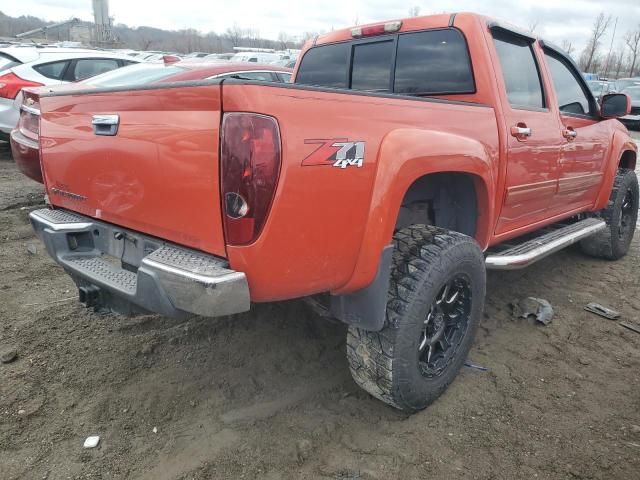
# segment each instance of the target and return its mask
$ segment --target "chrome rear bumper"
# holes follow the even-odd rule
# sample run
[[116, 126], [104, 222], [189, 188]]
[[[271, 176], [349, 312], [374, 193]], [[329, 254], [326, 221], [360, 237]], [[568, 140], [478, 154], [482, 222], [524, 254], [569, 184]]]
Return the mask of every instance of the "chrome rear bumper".
[[[89, 306], [106, 307], [118, 312], [127, 312], [139, 310], [150, 311], [173, 317], [180, 317], [190, 314], [206, 316], [220, 316], [247, 311], [250, 307], [250, 294], [245, 274], [228, 269], [228, 263], [223, 259], [179, 246], [107, 223], [64, 210], [41, 209], [30, 213], [30, 219], [35, 231], [46, 247], [48, 252], [72, 277], [80, 289], [80, 300]], [[129, 304], [139, 309], [124, 308]]]

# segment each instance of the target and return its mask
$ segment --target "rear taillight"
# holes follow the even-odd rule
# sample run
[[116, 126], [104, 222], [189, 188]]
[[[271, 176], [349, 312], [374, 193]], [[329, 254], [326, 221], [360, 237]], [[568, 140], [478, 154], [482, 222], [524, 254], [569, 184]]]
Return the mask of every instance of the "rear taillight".
[[164, 55], [162, 58], [164, 64], [166, 65], [175, 63], [179, 61], [180, 61], [180, 57], [173, 55]]
[[38, 141], [39, 135], [39, 126], [40, 118], [39, 101], [38, 96], [29, 92], [25, 92], [21, 108], [18, 126], [19, 131], [25, 136], [35, 141]]
[[0, 76], [0, 97], [10, 99], [15, 99], [19, 92], [26, 87], [34, 87], [41, 86], [44, 84], [23, 79], [11, 72], [7, 73], [7, 74]]
[[264, 225], [272, 203], [279, 175], [281, 162], [281, 153], [279, 129], [276, 120], [272, 117], [249, 113], [228, 113], [223, 116], [221, 135], [221, 156], [220, 160], [222, 201], [225, 232], [227, 243], [233, 245], [246, 245], [256, 240]]

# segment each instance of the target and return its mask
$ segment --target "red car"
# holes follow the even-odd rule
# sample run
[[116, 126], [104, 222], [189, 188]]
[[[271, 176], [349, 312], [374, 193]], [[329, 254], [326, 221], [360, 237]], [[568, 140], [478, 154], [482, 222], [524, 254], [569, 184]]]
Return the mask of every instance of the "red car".
[[[229, 78], [270, 82], [289, 82], [293, 71], [287, 68], [271, 65], [265, 65], [254, 63], [198, 63], [180, 62], [171, 64], [142, 63], [123, 68], [100, 75], [84, 81], [70, 84], [60, 91], [66, 92], [75, 90], [82, 91], [97, 88], [113, 88], [138, 86], [142, 85], [212, 79]], [[28, 177], [43, 184], [43, 180], [40, 163], [38, 139], [25, 126], [37, 120], [29, 110], [29, 105], [25, 103], [22, 107], [21, 121], [11, 135], [12, 148], [18, 153], [14, 158], [20, 170]]]

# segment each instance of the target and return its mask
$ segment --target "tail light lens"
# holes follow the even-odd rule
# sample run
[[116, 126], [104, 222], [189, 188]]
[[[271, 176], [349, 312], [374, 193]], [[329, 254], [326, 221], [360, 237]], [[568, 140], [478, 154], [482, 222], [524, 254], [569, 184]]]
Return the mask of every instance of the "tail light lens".
[[19, 92], [26, 87], [34, 87], [41, 86], [44, 84], [23, 79], [11, 72], [7, 73], [7, 74], [0, 76], [0, 97], [10, 99], [15, 99]]
[[260, 233], [268, 215], [274, 195], [279, 175], [281, 163], [281, 150], [278, 124], [273, 117], [249, 113], [228, 113], [223, 116], [221, 135], [221, 184], [224, 224], [227, 243], [233, 245], [246, 245], [256, 240]]
[[175, 63], [179, 61], [180, 61], [180, 57], [173, 55], [165, 55], [162, 57], [164, 65], [171, 64]]
[[24, 136], [38, 142], [39, 134], [39, 124], [40, 118], [39, 101], [37, 95], [27, 92], [25, 92], [21, 108], [19, 121], [18, 124], [18, 129]]

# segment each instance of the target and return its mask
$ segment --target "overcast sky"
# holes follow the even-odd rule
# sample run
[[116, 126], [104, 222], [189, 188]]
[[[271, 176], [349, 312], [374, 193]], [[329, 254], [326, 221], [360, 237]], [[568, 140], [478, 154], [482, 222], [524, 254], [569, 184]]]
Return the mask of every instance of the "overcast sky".
[[[220, 34], [233, 23], [258, 30], [262, 37], [276, 39], [281, 30], [291, 35], [299, 35], [306, 31], [322, 32], [352, 26], [355, 22], [364, 23], [396, 18], [406, 17], [411, 7], [419, 6], [421, 15], [445, 12], [472, 11], [503, 19], [525, 28], [537, 23], [536, 34], [559, 44], [565, 39], [572, 42], [579, 52], [583, 47], [595, 17], [603, 10], [618, 18], [616, 44], [626, 32], [640, 26], [640, 0], [443, 0], [435, 2], [408, 0], [296, 0], [233, 0], [229, 1], [201, 0], [156, 0], [152, 1], [110, 0], [110, 14], [116, 22], [134, 26], [146, 25], [166, 29], [194, 28], [203, 32], [215, 31]], [[63, 20], [75, 16], [89, 21], [92, 17], [91, 0], [6, 0], [0, 10], [11, 16], [27, 14], [50, 20]], [[608, 48], [613, 28], [604, 42]]]

